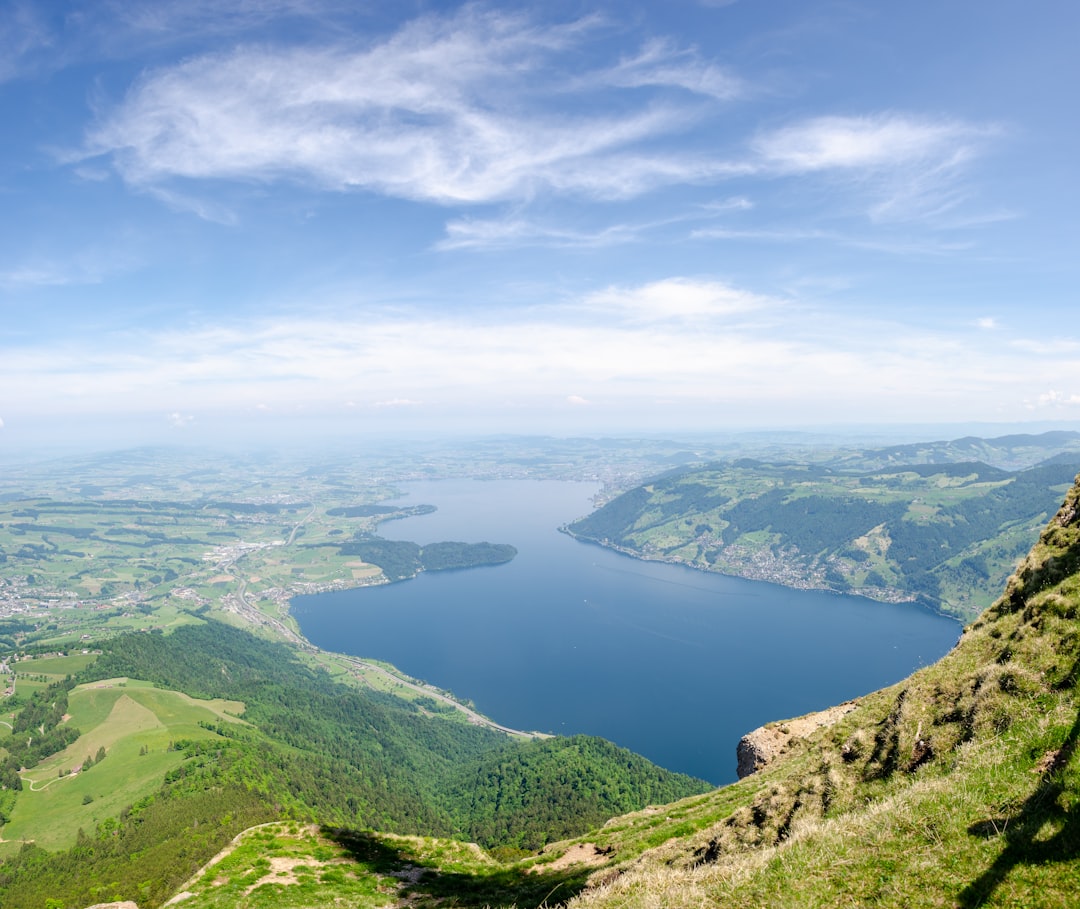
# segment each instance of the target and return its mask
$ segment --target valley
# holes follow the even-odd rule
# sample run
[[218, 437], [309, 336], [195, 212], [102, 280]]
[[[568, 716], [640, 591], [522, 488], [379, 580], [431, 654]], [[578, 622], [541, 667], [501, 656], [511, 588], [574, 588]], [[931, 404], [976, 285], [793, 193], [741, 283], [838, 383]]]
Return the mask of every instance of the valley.
[[[384, 662], [390, 651], [350, 656], [342, 633], [316, 647], [289, 607], [297, 596], [369, 597], [379, 617], [390, 617], [410, 595], [449, 606], [446, 591], [571, 565], [565, 555], [531, 562], [532, 538], [516, 539], [507, 483], [542, 483], [552, 506], [559, 483], [580, 482], [583, 466], [565, 464], [566, 445], [523, 468], [448, 461], [443, 473], [403, 460], [376, 473], [372, 459], [323, 461], [140, 452], [10, 471], [0, 485], [0, 667], [8, 683], [0, 729], [0, 904], [15, 909], [129, 899], [146, 909], [180, 895], [185, 906], [312, 906], [343, 898], [358, 906], [655, 905], [832, 904], [837, 893], [897, 907], [934, 888], [959, 906], [1004, 905], [1035, 891], [1049, 908], [1073, 885], [1073, 700], [1074, 509], [1067, 505], [1034, 542], [1054, 509], [1041, 497], [1079, 495], [1066, 480], [1073, 438], [981, 442], [1012, 468], [936, 462], [943, 452], [973, 447], [931, 443], [903, 452], [921, 463], [880, 467], [870, 449], [828, 449], [801, 463], [711, 459], [650, 475], [640, 448], [605, 449], [608, 481], [589, 486], [603, 507], [577, 523], [622, 533], [605, 538], [645, 561], [591, 548], [548, 526], [560, 545], [613, 560], [635, 590], [672, 583], [662, 572], [687, 572], [671, 591], [735, 584], [742, 599], [779, 586], [721, 576], [748, 572], [709, 556], [707, 535], [722, 547], [758, 545], [783, 557], [789, 589], [849, 558], [848, 589], [858, 593], [872, 570], [890, 581], [880, 604], [810, 589], [789, 592], [824, 598], [803, 613], [820, 625], [831, 608], [920, 614], [907, 566], [890, 563], [902, 527], [952, 551], [944, 568], [983, 556], [987, 575], [968, 602], [941, 598], [934, 607], [968, 615], [1022, 542], [1032, 551], [995, 605], [964, 632], [956, 651], [881, 691], [854, 693], [855, 709], [816, 731], [783, 732], [781, 756], [749, 777], [718, 789], [591, 735], [512, 720], [512, 712], [437, 674], [441, 689]], [[485, 479], [496, 503], [466, 520], [488, 543], [458, 532], [452, 507], [425, 508], [433, 476], [465, 485]], [[549, 680], [558, 673], [604, 713], [646, 709], [703, 733], [702, 707], [691, 722], [632, 688], [604, 697], [549, 656]], [[741, 718], [731, 702], [736, 734], [805, 710], [795, 705]], [[647, 665], [663, 673], [657, 626], [653, 651], [628, 662], [648, 685]], [[963, 577], [930, 565], [939, 595], [962, 588]], [[604, 595], [593, 593], [577, 604], [578, 617], [603, 615]], [[397, 639], [439, 627], [407, 616]], [[496, 608], [483, 622], [496, 625], [503, 595], [466, 593]], [[869, 643], [847, 644], [846, 650], [881, 664]], [[911, 855], [933, 869], [948, 861], [950, 874], [916, 871]], [[842, 881], [822, 869], [823, 861], [850, 869]], [[352, 621], [375, 642], [372, 618]], [[940, 531], [965, 526], [962, 546]], [[675, 612], [663, 613], [664, 634], [675, 632]], [[582, 625], [583, 640], [614, 637]], [[713, 655], [722, 647], [690, 632]], [[776, 680], [789, 697], [799, 682]], [[875, 842], [873, 856], [852, 843]]]

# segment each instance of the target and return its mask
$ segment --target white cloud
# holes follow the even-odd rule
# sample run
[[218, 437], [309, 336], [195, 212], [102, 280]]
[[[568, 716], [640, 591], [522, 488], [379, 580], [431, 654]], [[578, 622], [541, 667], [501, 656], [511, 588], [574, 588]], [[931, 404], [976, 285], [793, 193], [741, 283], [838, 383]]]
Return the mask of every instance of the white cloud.
[[95, 248], [75, 252], [64, 258], [38, 257], [0, 271], [0, 288], [56, 287], [100, 284], [112, 276], [129, 271], [138, 264], [135, 255], [122, 250]]
[[[622, 198], [665, 184], [705, 179], [728, 172], [732, 166], [675, 152], [634, 152], [636, 144], [686, 127], [691, 115], [676, 103], [647, 95], [617, 107], [585, 97], [575, 113], [568, 113], [568, 83], [560, 85], [562, 60], [594, 25], [588, 20], [560, 25], [537, 25], [522, 17], [466, 7], [452, 18], [426, 17], [408, 24], [386, 40], [363, 47], [242, 47], [228, 53], [194, 58], [175, 66], [147, 73], [89, 135], [84, 156], [111, 155], [124, 177], [135, 185], [158, 186], [176, 179], [305, 180], [327, 189], [364, 189], [398, 197], [442, 203], [526, 199], [542, 188], [606, 198]], [[677, 85], [712, 95], [722, 91], [720, 72], [667, 44], [656, 44], [621, 68], [624, 84], [659, 87]]]
[[15, 1], [0, 7], [0, 83], [18, 76], [36, 54], [50, 47], [54, 38], [40, 9], [33, 3]]
[[705, 203], [700, 206], [704, 211], [711, 212], [748, 211], [755, 207], [753, 201], [743, 196], [735, 196], [726, 199]]
[[833, 116], [814, 118], [759, 135], [752, 144], [757, 163], [763, 172], [781, 176], [818, 174], [849, 177], [858, 181], [872, 200], [867, 210], [875, 220], [905, 220], [913, 218], [939, 217], [964, 201], [967, 195], [958, 181], [960, 173], [981, 151], [985, 141], [999, 131], [995, 128], [975, 125], [956, 120], [932, 119], [895, 113], [884, 113], [865, 116]]
[[1072, 407], [1080, 406], [1080, 394], [1066, 394], [1056, 390], [1050, 390], [1038, 396], [1033, 403], [1029, 403], [1029, 409], [1040, 409], [1051, 408], [1062, 409]]
[[[480, 219], [469, 217], [447, 222], [446, 237], [437, 243], [435, 248], [442, 251], [466, 249], [500, 249], [527, 246], [557, 248], [602, 248], [643, 241], [647, 235], [659, 229], [682, 223], [712, 219], [720, 213], [749, 210], [754, 205], [742, 196], [696, 205], [683, 213], [646, 221], [613, 223], [601, 228], [584, 229], [539, 222], [516, 213], [503, 218]], [[691, 237], [698, 236], [701, 232], [693, 231]]]
[[564, 227], [543, 224], [520, 217], [513, 216], [505, 219], [484, 219], [464, 218], [446, 223], [446, 237], [436, 244], [436, 249], [443, 251], [467, 249], [496, 249], [526, 246], [541, 246], [559, 248], [596, 248], [612, 246], [637, 241], [645, 231], [655, 226], [651, 224], [617, 224], [593, 231], [576, 230]]
[[7, 349], [0, 365], [0, 386], [23, 389], [8, 406], [36, 415], [154, 411], [161, 400], [174, 401], [176, 415], [199, 413], [201, 426], [226, 414], [256, 414], [276, 423], [295, 413], [342, 413], [342, 401], [372, 402], [352, 410], [374, 420], [379, 415], [416, 413], [416, 420], [451, 420], [450, 413], [484, 413], [541, 402], [564, 413], [576, 410], [599, 421], [615, 407], [646, 425], [680, 411], [709, 419], [764, 423], [877, 420], [925, 420], [963, 413], [970, 419], [998, 419], [1002, 412], [1076, 405], [1077, 395], [1044, 391], [1069, 382], [1080, 389], [1080, 360], [1066, 347], [1033, 359], [998, 332], [971, 332], [969, 327], [932, 331], [875, 317], [873, 308], [832, 313], [797, 300], [773, 299], [716, 281], [673, 278], [642, 285], [612, 287], [565, 302], [510, 312], [355, 308], [319, 317], [295, 316], [206, 326], [201, 329], [138, 334]]
[[754, 147], [763, 165], [782, 172], [799, 173], [837, 169], [892, 169], [924, 161], [934, 167], [953, 166], [970, 157], [974, 151], [974, 140], [985, 132], [956, 121], [935, 121], [894, 114], [858, 117], [819, 117], [761, 135], [754, 141]]
[[582, 303], [583, 307], [637, 323], [654, 323], [672, 320], [699, 320], [745, 313], [777, 306], [777, 301], [731, 287], [722, 283], [694, 281], [685, 279], [670, 279], [632, 288], [611, 287], [587, 296]]
[[1075, 356], [1080, 355], [1080, 341], [1067, 337], [1041, 339], [1027, 338], [1020, 338], [1010, 341], [1011, 346], [1029, 355], [1040, 357]]
[[981, 329], [986, 330], [994, 330], [998, 328], [998, 323], [995, 317], [981, 317], [976, 320], [976, 326]]

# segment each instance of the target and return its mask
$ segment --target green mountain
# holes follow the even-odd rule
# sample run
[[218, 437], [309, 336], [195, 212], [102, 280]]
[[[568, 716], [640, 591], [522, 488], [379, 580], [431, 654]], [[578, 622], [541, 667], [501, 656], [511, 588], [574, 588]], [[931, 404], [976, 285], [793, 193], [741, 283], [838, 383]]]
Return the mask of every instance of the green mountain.
[[187, 909], [269, 906], [566, 906], [577, 909], [875, 906], [1026, 907], [1053, 909], [1075, 905], [1080, 881], [1080, 493], [1078, 482], [991, 608], [967, 628], [952, 653], [894, 686], [868, 695], [810, 732], [794, 721], [771, 724], [784, 743], [781, 754], [732, 786], [618, 817], [578, 838], [550, 844], [528, 858], [501, 862], [461, 842], [285, 823], [250, 830], [217, 860], [194, 873], [181, 892]]
[[979, 463], [911, 464], [861, 471], [816, 464], [769, 463], [746, 459], [675, 471], [623, 493], [566, 529], [576, 537], [610, 546], [640, 557], [680, 562], [699, 568], [789, 585], [852, 592], [888, 601], [916, 600], [969, 620], [991, 603], [1020, 557], [1026, 553], [1075, 476], [1080, 463], [1072, 456], [1013, 472]]
[[519, 740], [459, 718], [464, 715], [431, 699], [405, 700], [390, 693], [346, 685], [304, 662], [304, 654], [290, 645], [260, 639], [246, 631], [213, 621], [181, 627], [169, 635], [126, 634], [106, 642], [86, 669], [37, 690], [15, 714], [0, 738], [0, 856], [0, 905], [5, 907], [80, 906], [108, 899], [136, 900], [141, 907], [161, 905], [188, 876], [239, 832], [252, 825], [282, 819], [426, 836], [461, 837], [506, 854], [542, 847], [552, 839], [577, 834], [615, 815], [711, 788], [707, 783], [660, 769], [633, 753], [589, 737]]

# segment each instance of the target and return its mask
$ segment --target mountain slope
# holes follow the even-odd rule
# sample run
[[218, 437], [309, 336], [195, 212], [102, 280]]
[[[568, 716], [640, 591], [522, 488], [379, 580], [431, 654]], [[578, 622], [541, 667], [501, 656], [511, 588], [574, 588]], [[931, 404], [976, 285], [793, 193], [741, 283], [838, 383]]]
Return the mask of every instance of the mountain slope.
[[[945, 907], [1020, 906], [1053, 909], [1075, 905], [1080, 881], [1080, 486], [1075, 484], [996, 604], [968, 628], [951, 654], [896, 685], [867, 696], [833, 725], [788, 740], [785, 753], [763, 769], [728, 787], [616, 818], [581, 838], [548, 845], [532, 857], [503, 865], [457, 842], [338, 830], [254, 832], [231, 860], [202, 872], [185, 904], [195, 909], [258, 906], [316, 907], [346, 898], [354, 906], [554, 907], [589, 909], [664, 907]], [[299, 856], [294, 877], [266, 873], [289, 854]], [[355, 891], [369, 882], [368, 897]]]
[[0, 903], [5, 909], [38, 909], [50, 898], [73, 908], [102, 898], [136, 900], [143, 909], [162, 904], [182, 881], [241, 830], [258, 823], [287, 819], [419, 835], [469, 836], [486, 847], [516, 854], [554, 838], [577, 834], [615, 814], [711, 788], [707, 783], [665, 770], [628, 751], [588, 737], [521, 741], [470, 722], [430, 700], [408, 701], [390, 693], [347, 686], [304, 664], [296, 649], [211, 620], [164, 635], [129, 634], [101, 643], [101, 654], [79, 676], [42, 689], [0, 731]]
[[965, 619], [972, 619], [996, 598], [1016, 561], [1026, 553], [1072, 481], [1080, 462], [1074, 454], [1067, 463], [1053, 462], [1012, 473], [982, 463], [910, 464], [860, 472], [821, 465], [761, 462], [747, 459], [672, 472], [623, 494], [566, 528], [573, 535], [642, 557], [680, 562], [704, 569], [793, 586], [857, 592], [881, 600], [918, 600]]
[[[640, 851], [649, 817], [641, 814], [610, 824], [593, 839], [626, 859], [593, 877], [594, 887], [569, 903], [574, 907], [701, 906], [1073, 906], [1080, 890], [1080, 723], [1077, 685], [1080, 672], [1080, 488], [1075, 485], [997, 602], [967, 630], [951, 654], [895, 686], [868, 696], [836, 725], [791, 743], [786, 757], [728, 789], [684, 804], [678, 822], [654, 826], [651, 837], [674, 836], [656, 848]], [[679, 837], [678, 825], [701, 828]]]

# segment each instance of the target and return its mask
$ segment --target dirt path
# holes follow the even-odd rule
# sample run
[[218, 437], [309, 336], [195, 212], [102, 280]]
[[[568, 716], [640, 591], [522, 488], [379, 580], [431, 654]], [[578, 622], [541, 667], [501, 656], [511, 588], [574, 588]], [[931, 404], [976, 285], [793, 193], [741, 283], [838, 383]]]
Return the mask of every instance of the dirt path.
[[55, 783], [64, 780], [76, 778], [78, 771], [61, 776], [54, 777], [38, 785], [35, 789], [35, 781], [24, 775], [20, 775], [20, 779], [29, 784], [29, 792], [39, 792], [43, 791]]
[[189, 890], [203, 875], [207, 870], [235, 851], [243, 838], [253, 831], [267, 827], [280, 825], [281, 821], [271, 821], [248, 828], [239, 833], [221, 850], [201, 867], [179, 888], [179, 892], [163, 905], [167, 906], [181, 901], [191, 895]]

